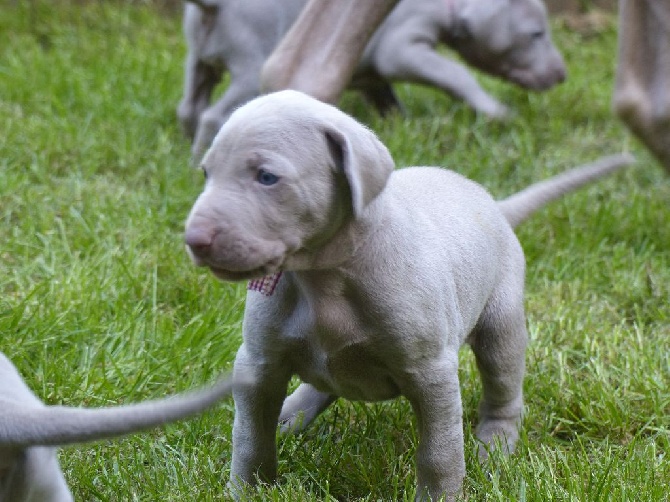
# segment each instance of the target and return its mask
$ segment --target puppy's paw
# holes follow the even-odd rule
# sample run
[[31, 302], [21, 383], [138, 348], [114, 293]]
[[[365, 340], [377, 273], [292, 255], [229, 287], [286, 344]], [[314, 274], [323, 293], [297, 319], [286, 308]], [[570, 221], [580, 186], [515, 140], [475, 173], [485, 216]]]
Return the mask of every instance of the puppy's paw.
[[495, 106], [492, 107], [489, 111], [483, 112], [489, 119], [504, 122], [512, 120], [516, 116], [516, 112], [499, 102], [495, 102]]
[[482, 462], [488, 460], [489, 452], [493, 449], [499, 449], [503, 454], [507, 455], [512, 454], [519, 436], [517, 421], [508, 419], [490, 419], [481, 423], [476, 430], [476, 436], [481, 442], [478, 453], [479, 458]]
[[279, 422], [279, 430], [280, 434], [285, 435], [293, 435], [298, 434], [305, 430], [308, 424], [305, 420], [305, 413], [301, 411], [289, 417], [280, 417]]

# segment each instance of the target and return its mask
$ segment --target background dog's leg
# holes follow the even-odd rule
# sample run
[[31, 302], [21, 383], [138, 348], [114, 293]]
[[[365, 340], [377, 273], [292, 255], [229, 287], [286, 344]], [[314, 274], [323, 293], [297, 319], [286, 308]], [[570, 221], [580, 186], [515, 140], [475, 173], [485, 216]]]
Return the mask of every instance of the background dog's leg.
[[184, 92], [177, 109], [177, 116], [184, 132], [192, 140], [197, 130], [199, 118], [202, 112], [209, 106], [212, 92], [214, 88], [219, 82], [222, 76], [222, 71], [218, 71], [212, 67], [201, 62], [193, 55], [189, 53], [185, 65], [185, 75]]
[[197, 165], [204, 155], [221, 127], [235, 110], [235, 109], [256, 97], [260, 94], [259, 82], [257, 77], [260, 67], [245, 70], [243, 75], [236, 74], [231, 68], [231, 83], [223, 96], [214, 104], [203, 112], [200, 118], [192, 149], [192, 161]]
[[262, 360], [249, 356], [243, 343], [238, 351], [235, 362], [234, 375], [243, 375], [247, 381], [235, 386], [233, 392], [235, 404], [235, 414], [233, 428], [233, 451], [230, 484], [237, 499], [241, 496], [241, 489], [245, 484], [254, 485], [257, 477], [264, 481], [273, 481], [276, 477], [277, 464], [276, 441], [277, 422], [286, 391], [290, 375], [280, 364], [270, 367], [265, 364], [254, 364], [254, 360]]
[[490, 299], [473, 337], [472, 346], [479, 370], [483, 388], [479, 412], [479, 424], [475, 433], [482, 442], [479, 452], [480, 459], [485, 460], [488, 456], [487, 446], [493, 447], [497, 438], [505, 453], [511, 453], [514, 449], [517, 439], [523, 408], [522, 386], [525, 369], [525, 351], [527, 340], [522, 295], [506, 292]]
[[404, 115], [405, 111], [403, 106], [399, 100], [391, 84], [379, 77], [374, 79], [368, 79], [364, 84], [360, 85], [359, 89], [365, 99], [371, 103], [382, 116], [387, 115], [394, 111], [396, 111]]
[[290, 395], [286, 398], [282, 407], [279, 419], [281, 431], [283, 433], [296, 433], [303, 430], [322, 412], [336, 399], [336, 396], [326, 393], [321, 392], [309, 384], [303, 383]]
[[436, 87], [456, 98], [463, 100], [479, 112], [494, 118], [503, 118], [509, 115], [508, 109], [484, 90], [470, 71], [463, 65], [445, 58], [436, 52], [429, 44], [422, 42], [409, 42], [405, 44], [391, 44], [388, 51], [380, 48], [380, 55], [378, 59], [377, 69], [382, 76], [389, 80], [404, 80], [419, 83]]
[[653, 152], [664, 167], [670, 174], [670, 59], [668, 55], [670, 48], [670, 4], [661, 0], [620, 0], [619, 21], [620, 25], [618, 58], [615, 87], [613, 97], [614, 108], [619, 116], [641, 141]]

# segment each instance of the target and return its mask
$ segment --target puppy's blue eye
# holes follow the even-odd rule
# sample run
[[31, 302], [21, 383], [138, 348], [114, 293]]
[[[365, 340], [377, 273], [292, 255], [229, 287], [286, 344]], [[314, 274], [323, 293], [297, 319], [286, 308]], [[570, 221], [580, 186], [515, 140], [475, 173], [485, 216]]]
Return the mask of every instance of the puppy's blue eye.
[[274, 185], [279, 181], [279, 177], [274, 174], [262, 169], [257, 172], [256, 180], [261, 184], [267, 186]]

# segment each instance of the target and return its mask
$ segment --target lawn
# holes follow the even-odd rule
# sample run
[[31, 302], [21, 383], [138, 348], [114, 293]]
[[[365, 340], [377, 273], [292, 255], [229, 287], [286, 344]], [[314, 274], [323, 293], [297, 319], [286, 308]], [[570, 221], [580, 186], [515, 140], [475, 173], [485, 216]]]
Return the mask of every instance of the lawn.
[[[203, 183], [202, 174], [189, 167], [189, 144], [179, 130], [174, 111], [181, 92], [184, 52], [179, 13], [145, 1], [92, 2], [31, 0], [0, 3], [0, 349], [13, 360], [37, 394], [48, 404], [103, 406], [154, 398], [203, 384], [230, 368], [240, 341], [245, 285], [222, 283], [191, 264], [183, 248], [182, 224]], [[505, 124], [488, 121], [436, 90], [398, 85], [408, 116], [381, 119], [355, 95], [346, 95], [341, 106], [377, 131], [400, 166], [416, 164], [448, 166], [478, 181], [500, 198], [533, 182], [606, 154], [631, 150], [638, 159], [637, 166], [568, 196], [537, 214], [517, 230], [527, 256], [527, 317], [531, 342], [527, 353], [526, 410], [519, 450], [509, 458], [495, 457], [483, 467], [476, 461], [473, 431], [480, 388], [472, 356], [466, 348], [460, 354], [465, 419], [467, 475], [463, 491], [471, 501], [668, 501], [670, 438], [670, 178], [612, 115], [610, 106], [616, 46], [615, 18], [578, 33], [556, 18], [554, 36], [568, 63], [568, 82], [544, 94], [532, 94], [483, 76], [483, 84], [518, 113]], [[418, 441], [409, 404], [401, 399], [377, 404], [338, 402], [304, 434], [279, 442], [279, 485], [258, 488], [251, 500], [412, 500], [414, 493], [413, 455]], [[124, 439], [62, 449], [60, 459], [76, 500], [129, 501], [225, 500], [230, 464], [233, 405], [229, 400], [202, 417]]]

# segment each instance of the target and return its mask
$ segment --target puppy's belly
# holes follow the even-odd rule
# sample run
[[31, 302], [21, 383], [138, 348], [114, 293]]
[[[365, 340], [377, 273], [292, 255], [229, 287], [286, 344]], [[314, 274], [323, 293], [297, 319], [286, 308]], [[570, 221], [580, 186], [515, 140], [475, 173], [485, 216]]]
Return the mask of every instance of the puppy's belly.
[[303, 381], [309, 383], [319, 390], [352, 400], [377, 401], [395, 398], [400, 394], [400, 390], [390, 369], [382, 361], [371, 354], [369, 350], [355, 345], [338, 350], [336, 354], [328, 354], [324, 352], [312, 353], [298, 369], [298, 374]]

